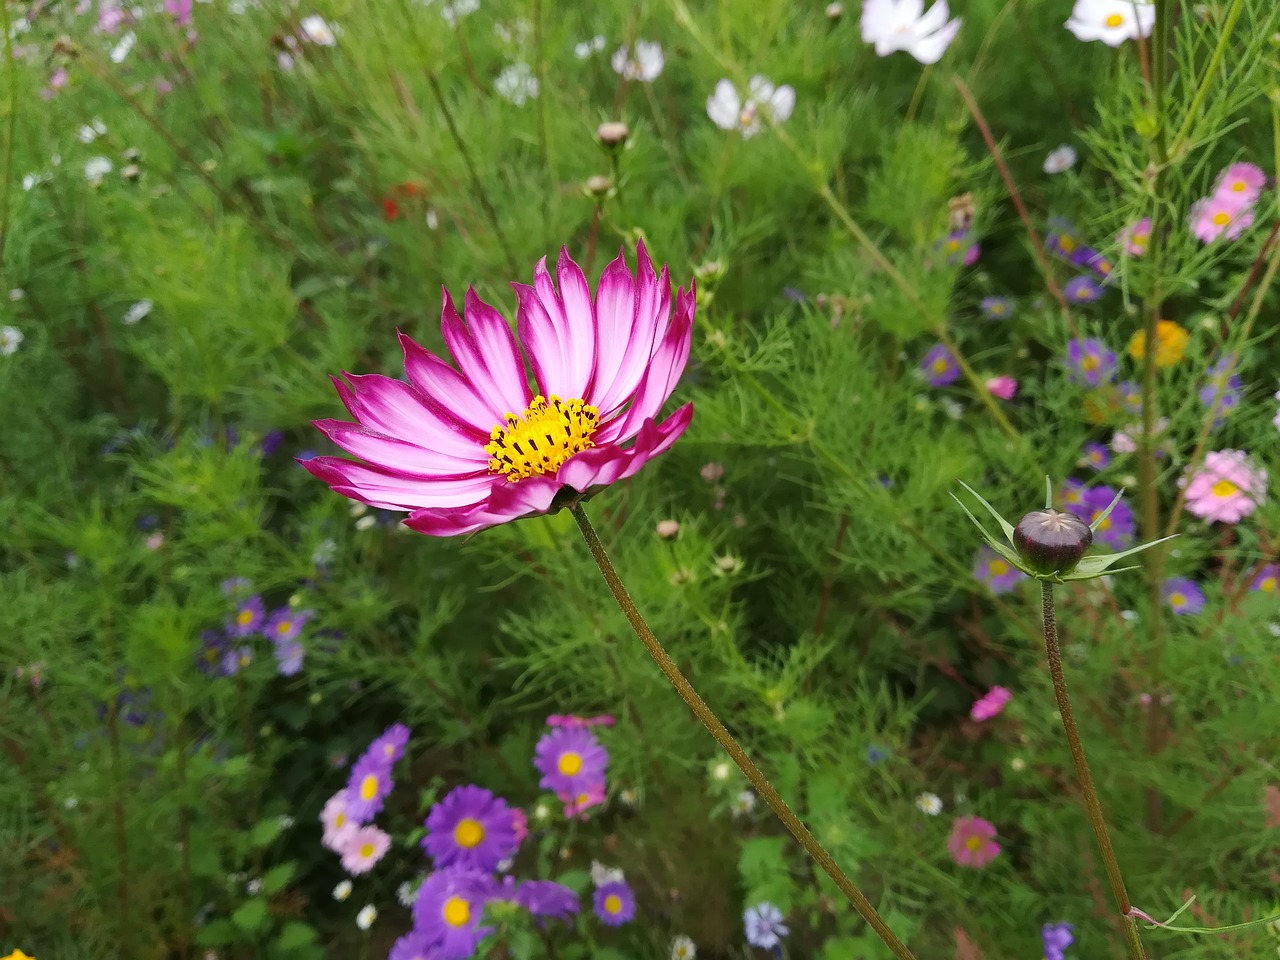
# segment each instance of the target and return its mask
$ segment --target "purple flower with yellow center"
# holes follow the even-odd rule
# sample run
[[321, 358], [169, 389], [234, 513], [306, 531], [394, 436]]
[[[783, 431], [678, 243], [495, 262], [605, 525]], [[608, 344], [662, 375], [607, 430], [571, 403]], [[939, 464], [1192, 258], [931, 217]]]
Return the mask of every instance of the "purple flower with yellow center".
[[1065, 960], [1065, 951], [1074, 943], [1073, 926], [1067, 923], [1059, 924], [1044, 924], [1042, 930], [1042, 939], [1044, 951], [1044, 960]]
[[263, 630], [264, 635], [269, 639], [275, 642], [290, 641], [296, 639], [307, 622], [314, 614], [309, 610], [294, 610], [288, 607], [284, 607], [274, 611]]
[[625, 881], [616, 881], [601, 885], [596, 889], [593, 900], [594, 912], [605, 925], [615, 927], [623, 925], [634, 917], [635, 909], [635, 899], [632, 891]]
[[334, 385], [355, 422], [319, 420], [315, 425], [342, 449], [365, 462], [322, 456], [301, 464], [337, 492], [376, 508], [407, 513], [406, 527], [435, 536], [463, 535], [551, 509], [564, 490], [579, 494], [629, 478], [675, 443], [692, 421], [693, 405], [685, 404], [664, 420], [657, 419], [683, 372], [689, 356], [695, 307], [694, 289], [673, 291], [665, 266], [659, 276], [641, 243], [634, 275], [621, 254], [603, 270], [594, 297], [583, 272], [564, 249], [556, 266], [558, 289], [544, 259], [535, 267], [534, 286], [515, 285], [518, 300], [517, 337], [501, 314], [469, 289], [462, 318], [446, 293], [440, 327], [455, 366], [402, 335], [407, 383], [384, 376], [350, 376]]
[[301, 671], [305, 655], [305, 649], [301, 643], [296, 640], [286, 640], [273, 643], [273, 650], [277, 663], [278, 673], [282, 676], [294, 676]]
[[223, 658], [221, 671], [223, 675], [228, 676], [234, 675], [246, 668], [253, 662], [253, 655], [252, 648], [248, 646], [241, 646], [227, 650]]
[[1250, 585], [1250, 590], [1271, 594], [1280, 592], [1280, 564], [1270, 563], [1263, 566]]
[[1074, 479], [1066, 479], [1059, 489], [1058, 498], [1062, 510], [1082, 515], [1086, 501], [1087, 490], [1082, 482]]
[[994, 320], [1007, 319], [1013, 316], [1015, 312], [1015, 304], [1011, 298], [1000, 296], [987, 296], [980, 301], [980, 308], [986, 317]]
[[594, 785], [603, 783], [608, 763], [608, 752], [590, 730], [582, 727], [567, 728], [561, 727], [548, 732], [536, 744], [533, 763], [542, 776], [539, 786], [559, 794], [578, 795]]
[[1236, 365], [1235, 358], [1229, 357], [1219, 360], [1207, 373], [1207, 378], [1199, 393], [1200, 400], [1207, 409], [1216, 409], [1215, 426], [1220, 425], [1227, 413], [1239, 405], [1243, 392], [1243, 384], [1240, 376], [1230, 370]]
[[1090, 338], [1086, 339], [1075, 338], [1068, 342], [1067, 358], [1070, 375], [1073, 382], [1095, 387], [1110, 381], [1116, 369], [1116, 355], [1102, 341]]
[[1194, 581], [1187, 578], [1176, 577], [1166, 579], [1162, 586], [1162, 595], [1165, 601], [1173, 612], [1178, 615], [1187, 615], [1196, 614], [1202, 611], [1205, 605], [1205, 596], [1201, 588]]
[[263, 602], [260, 596], [255, 595], [240, 602], [232, 616], [227, 628], [231, 636], [238, 637], [248, 636], [258, 632], [264, 622], [265, 612]]
[[974, 566], [974, 574], [976, 579], [986, 584], [993, 594], [1003, 594], [1014, 590], [1020, 581], [1026, 579], [1026, 575], [1010, 564], [992, 549], [984, 545], [979, 549]]
[[1068, 222], [1060, 218], [1055, 217], [1050, 220], [1051, 229], [1045, 234], [1045, 246], [1052, 255], [1073, 265], [1078, 265], [1082, 245], [1077, 238], [1074, 227]]
[[[1135, 527], [1134, 516], [1130, 507], [1121, 499], [1110, 514], [1099, 523], [1094, 533], [1095, 541], [1117, 551], [1127, 548], [1134, 539]], [[1085, 491], [1082, 509], [1077, 514], [1090, 525], [1101, 515], [1116, 496], [1117, 491], [1109, 486], [1101, 485]]]
[[503, 800], [484, 788], [472, 785], [456, 787], [433, 807], [425, 821], [427, 832], [420, 843], [427, 854], [435, 859], [436, 866], [492, 871], [501, 862], [514, 854], [518, 846], [512, 809]]
[[494, 928], [480, 926], [486, 904], [499, 895], [499, 885], [485, 872], [454, 868], [434, 871], [422, 884], [413, 906], [414, 929], [421, 932], [437, 949], [440, 960], [451, 960], [471, 957], [480, 942]]
[[969, 267], [980, 257], [981, 249], [979, 244], [970, 240], [970, 231], [962, 229], [950, 231], [944, 239], [938, 243], [946, 255], [946, 260], [949, 265], [962, 264]]
[[196, 658], [197, 667], [204, 675], [225, 675], [225, 660], [230, 644], [230, 640], [224, 632], [215, 630], [206, 630], [201, 633], [201, 645]]
[[515, 893], [515, 902], [534, 916], [568, 919], [580, 910], [578, 895], [571, 889], [561, 884], [550, 881], [531, 880], [520, 884]]
[[369, 822], [383, 807], [385, 798], [394, 784], [391, 774], [391, 767], [375, 754], [367, 751], [353, 765], [346, 790], [346, 812], [352, 823], [363, 824]]
[[1142, 409], [1142, 393], [1141, 386], [1135, 382], [1126, 380], [1120, 382], [1117, 386], [1117, 399], [1128, 412], [1138, 414]]
[[1084, 275], [1079, 275], [1067, 282], [1063, 289], [1064, 298], [1069, 302], [1078, 304], [1095, 302], [1101, 298], [1103, 293], [1102, 287], [1091, 277]]
[[1099, 443], [1091, 441], [1083, 444], [1083, 455], [1080, 463], [1097, 471], [1104, 470], [1110, 463], [1111, 457], [1106, 447]]
[[931, 386], [940, 387], [952, 384], [959, 378], [961, 371], [958, 363], [953, 353], [943, 344], [938, 344], [929, 350], [921, 362], [920, 368], [924, 374], [926, 380]]
[[221, 585], [221, 589], [224, 594], [231, 597], [238, 597], [248, 594], [252, 588], [252, 584], [249, 579], [242, 577], [232, 577], [223, 581]]
[[368, 752], [373, 755], [380, 757], [390, 767], [400, 760], [403, 755], [411, 733], [408, 727], [399, 723], [390, 726], [377, 738], [370, 745]]

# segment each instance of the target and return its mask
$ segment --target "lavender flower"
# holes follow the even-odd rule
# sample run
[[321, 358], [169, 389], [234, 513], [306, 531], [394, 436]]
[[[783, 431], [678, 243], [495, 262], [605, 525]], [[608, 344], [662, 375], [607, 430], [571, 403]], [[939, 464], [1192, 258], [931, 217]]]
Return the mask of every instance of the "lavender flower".
[[1187, 578], [1177, 577], [1166, 579], [1162, 586], [1162, 597], [1176, 615], [1189, 615], [1196, 614], [1202, 611], [1205, 605], [1205, 596], [1201, 588], [1193, 581]]
[[1067, 358], [1070, 375], [1073, 382], [1080, 383], [1090, 387], [1096, 387], [1111, 380], [1116, 368], [1116, 355], [1102, 341], [1095, 339], [1077, 339], [1068, 341]]
[[1014, 590], [1019, 582], [1026, 579], [1026, 575], [1010, 564], [989, 547], [984, 546], [979, 549], [975, 560], [974, 569], [975, 578], [988, 586], [993, 594], [1004, 594]]
[[[1127, 548], [1133, 542], [1135, 530], [1134, 516], [1130, 507], [1122, 498], [1108, 517], [1100, 522], [1094, 533], [1095, 540], [1116, 551]], [[1097, 519], [1116, 496], [1117, 491], [1110, 486], [1103, 485], [1086, 490], [1084, 497], [1083, 510], [1079, 515], [1087, 522], [1091, 524]]]
[[1097, 471], [1104, 470], [1110, 463], [1111, 457], [1106, 447], [1099, 443], [1090, 441], [1084, 444], [1081, 464]]
[[955, 357], [949, 349], [943, 344], [938, 344], [927, 353], [921, 362], [920, 368], [924, 373], [926, 381], [932, 386], [937, 387], [947, 386], [955, 382], [960, 376], [960, 367]]
[[746, 938], [750, 945], [764, 949], [772, 949], [779, 945], [781, 939], [789, 934], [789, 927], [783, 923], [784, 916], [779, 908], [767, 901], [746, 909], [743, 916]]
[[1091, 303], [1100, 299], [1103, 292], [1101, 287], [1093, 278], [1086, 275], [1079, 275], [1068, 281], [1063, 290], [1065, 298], [1072, 303]]

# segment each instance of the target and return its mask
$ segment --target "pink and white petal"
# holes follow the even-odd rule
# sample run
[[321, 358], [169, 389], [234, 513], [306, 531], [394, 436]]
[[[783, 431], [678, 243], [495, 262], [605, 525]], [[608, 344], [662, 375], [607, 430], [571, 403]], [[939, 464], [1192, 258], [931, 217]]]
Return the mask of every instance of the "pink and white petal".
[[638, 263], [635, 282], [636, 298], [635, 317], [618, 373], [607, 390], [592, 390], [593, 396], [589, 401], [597, 407], [602, 421], [613, 417], [633, 394], [644, 376], [650, 359], [670, 323], [671, 288], [669, 272], [665, 264], [660, 274], [655, 275], [653, 265], [642, 243], [637, 248]]
[[561, 342], [560, 333], [534, 288], [524, 284], [511, 283], [518, 297], [517, 326], [519, 340], [525, 351], [539, 391], [544, 396], [557, 395], [564, 399], [574, 398], [565, 391], [569, 385], [566, 349]]
[[492, 429], [501, 418], [495, 419], [492, 402], [478, 394], [469, 382], [447, 363], [401, 333], [400, 338], [404, 356], [406, 374], [413, 385], [429, 400], [487, 439]]
[[482, 450], [489, 434], [480, 436], [472, 429], [434, 406], [411, 385], [382, 375], [347, 375], [351, 387], [334, 377], [333, 382], [346, 408], [361, 424], [389, 436], [398, 437], [412, 442], [425, 443], [447, 455], [487, 463], [489, 456]]
[[402, 474], [425, 478], [457, 478], [487, 471], [487, 464], [482, 464], [474, 459], [450, 456], [437, 450], [424, 448], [406, 440], [388, 436], [358, 424], [335, 420], [318, 420], [313, 424], [346, 452], [379, 467]]
[[602, 273], [596, 292], [595, 316], [596, 328], [596, 358], [591, 390], [592, 397], [607, 397], [621, 368], [635, 323], [637, 304], [636, 282], [625, 260], [625, 251], [620, 249], [617, 258], [608, 264]]
[[507, 413], [522, 414], [531, 398], [528, 390], [526, 370], [511, 330], [499, 312], [479, 298], [473, 287], [468, 287], [465, 303], [466, 324], [458, 315], [446, 290], [441, 325], [444, 340], [458, 367], [480, 397], [488, 402], [494, 423], [501, 423]]
[[693, 403], [688, 403], [678, 409], [659, 425], [650, 418], [641, 424], [633, 445], [627, 448], [612, 445], [593, 447], [570, 458], [557, 472], [557, 481], [582, 493], [594, 486], [608, 485], [633, 476], [650, 460], [669, 449], [688, 427], [692, 419]]
[[386, 509], [413, 510], [430, 507], [466, 507], [486, 499], [495, 483], [496, 474], [483, 473], [468, 477], [427, 479], [409, 476], [335, 457], [318, 457], [301, 463], [310, 473], [330, 485], [336, 492]]
[[500, 477], [495, 481], [488, 499], [464, 510], [450, 509], [427, 509], [415, 511], [404, 523], [416, 531], [435, 536], [463, 535], [533, 514], [547, 512], [560, 486], [551, 477], [539, 476], [512, 483]]
[[590, 390], [595, 366], [597, 332], [594, 306], [591, 291], [583, 271], [568, 253], [567, 248], [562, 247], [557, 266], [557, 278], [566, 321], [566, 338], [570, 348], [571, 378], [578, 389], [563, 399], [585, 398]]

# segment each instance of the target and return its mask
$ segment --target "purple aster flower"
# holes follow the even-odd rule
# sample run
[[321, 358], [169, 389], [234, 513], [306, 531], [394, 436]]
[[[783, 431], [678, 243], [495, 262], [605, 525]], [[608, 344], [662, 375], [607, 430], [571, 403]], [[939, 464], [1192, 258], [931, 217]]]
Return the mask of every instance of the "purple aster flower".
[[487, 873], [462, 869], [447, 869], [433, 871], [422, 884], [413, 907], [414, 929], [422, 933], [437, 949], [440, 960], [454, 960], [472, 956], [479, 943], [493, 928], [480, 926], [486, 904], [499, 894], [499, 886]]
[[772, 949], [778, 945], [781, 938], [789, 934], [789, 928], [783, 922], [783, 915], [779, 908], [768, 902], [763, 902], [746, 910], [743, 916], [746, 938], [750, 945], [764, 949]]
[[1207, 378], [1198, 395], [1203, 405], [1210, 410], [1216, 407], [1215, 427], [1221, 424], [1226, 414], [1238, 405], [1242, 397], [1243, 384], [1240, 376], [1235, 373], [1228, 374], [1228, 370], [1235, 365], [1235, 358], [1230, 357], [1219, 360], [1207, 373]]
[[440, 953], [427, 935], [422, 930], [414, 929], [400, 938], [394, 943], [388, 956], [388, 960], [438, 960]]
[[1066, 949], [1074, 943], [1073, 926], [1067, 923], [1060, 924], [1045, 924], [1042, 929], [1042, 936], [1045, 960], [1064, 960]]
[[263, 437], [260, 443], [261, 452], [263, 456], [272, 456], [278, 451], [283, 442], [284, 436], [283, 432], [279, 430], [272, 430]]
[[456, 867], [491, 871], [502, 861], [513, 855], [518, 847], [512, 810], [503, 799], [478, 786], [468, 785], [455, 788], [431, 809], [425, 822], [427, 832], [420, 843], [427, 854], [435, 859], [437, 867]]
[[293, 676], [301, 671], [305, 654], [305, 650], [302, 644], [296, 640], [285, 640], [273, 643], [274, 653], [278, 666], [278, 673], [282, 676]]
[[346, 812], [351, 821], [357, 824], [368, 823], [383, 807], [386, 796], [394, 785], [390, 765], [384, 762], [383, 758], [367, 751], [353, 765], [346, 790]]
[[1015, 312], [1015, 304], [1011, 298], [1000, 296], [987, 296], [981, 300], [980, 307], [986, 318], [994, 320], [1007, 319], [1013, 316]]
[[252, 588], [252, 584], [249, 579], [242, 577], [232, 577], [223, 581], [221, 585], [221, 589], [224, 595], [235, 597], [244, 595], [250, 592]]
[[1085, 275], [1079, 275], [1067, 282], [1063, 289], [1063, 293], [1067, 301], [1073, 303], [1090, 303], [1099, 300], [1103, 293], [1102, 287], [1092, 277]]
[[1162, 586], [1162, 596], [1174, 613], [1180, 615], [1186, 615], [1197, 614], [1203, 610], [1205, 603], [1205, 596], [1201, 588], [1193, 581], [1187, 578], [1175, 577], [1166, 579]]
[[959, 378], [961, 372], [957, 360], [950, 350], [944, 344], [938, 344], [931, 348], [920, 363], [920, 368], [924, 374], [926, 380], [931, 386], [940, 387], [952, 384]]
[[307, 622], [313, 615], [313, 611], [307, 610], [294, 610], [288, 607], [284, 607], [274, 611], [262, 632], [273, 641], [277, 642], [296, 639]]
[[1066, 479], [1059, 488], [1058, 497], [1062, 510], [1084, 516], [1087, 490], [1082, 482], [1074, 479]]
[[1142, 409], [1142, 393], [1140, 385], [1132, 381], [1122, 381], [1117, 386], [1117, 398], [1120, 403], [1128, 412], [1138, 414]]
[[1263, 566], [1250, 585], [1250, 590], [1268, 593], [1275, 593], [1280, 592], [1280, 564], [1270, 563]]
[[251, 646], [241, 646], [227, 650], [223, 658], [221, 671], [224, 676], [229, 676], [237, 674], [242, 670], [248, 667], [253, 661], [253, 654]]
[[1088, 269], [1104, 284], [1108, 281], [1113, 271], [1114, 267], [1110, 260], [1097, 251], [1083, 245], [1080, 249], [1080, 255], [1077, 261], [1077, 265]]
[[603, 783], [608, 763], [608, 752], [588, 728], [561, 728], [548, 732], [536, 744], [533, 763], [542, 775], [539, 786], [559, 794], [564, 793], [575, 795], [592, 785]]
[[381, 757], [388, 766], [392, 766], [402, 758], [411, 733], [409, 728], [402, 724], [397, 723], [390, 726], [377, 738], [370, 745], [368, 752], [373, 755]]
[[206, 675], [225, 675], [224, 662], [231, 642], [225, 633], [215, 630], [206, 630], [201, 633], [201, 646], [197, 654], [196, 660], [197, 668]]
[[1110, 454], [1105, 446], [1096, 442], [1086, 442], [1083, 447], [1083, 455], [1081, 463], [1097, 471], [1105, 469], [1110, 463]]
[[969, 241], [970, 230], [951, 230], [947, 235], [938, 245], [946, 253], [946, 262], [950, 265], [962, 264], [969, 267], [978, 260], [981, 250], [979, 243]]
[[596, 914], [605, 925], [614, 927], [623, 925], [634, 917], [635, 909], [635, 899], [632, 891], [625, 881], [616, 881], [601, 885], [596, 889], [593, 900], [593, 907]]
[[1079, 266], [1078, 260], [1082, 246], [1077, 237], [1075, 229], [1070, 223], [1061, 218], [1055, 217], [1050, 220], [1051, 229], [1045, 234], [1045, 246], [1052, 255], [1075, 266]]
[[[1131, 509], [1122, 498], [1108, 517], [1100, 523], [1094, 533], [1095, 541], [1117, 551], [1125, 548], [1132, 544], [1135, 531], [1134, 517]], [[1088, 523], [1092, 524], [1102, 513], [1115, 497], [1117, 492], [1113, 487], [1102, 485], [1085, 491], [1083, 509], [1077, 514]]]
[[533, 880], [520, 884], [516, 891], [515, 902], [535, 916], [567, 919], [580, 910], [578, 895], [571, 889], [561, 884], [550, 881]]
[[1068, 341], [1067, 358], [1070, 375], [1073, 382], [1095, 387], [1111, 380], [1116, 368], [1116, 354], [1098, 339], [1077, 339]]
[[236, 637], [244, 637], [257, 633], [263, 624], [265, 613], [263, 602], [260, 596], [255, 595], [244, 600], [239, 603], [227, 627], [230, 634]]
[[975, 578], [988, 586], [993, 594], [1003, 594], [1014, 590], [1020, 581], [1026, 579], [1026, 575], [1011, 565], [1002, 557], [989, 547], [985, 545], [979, 549], [975, 561], [974, 570]]

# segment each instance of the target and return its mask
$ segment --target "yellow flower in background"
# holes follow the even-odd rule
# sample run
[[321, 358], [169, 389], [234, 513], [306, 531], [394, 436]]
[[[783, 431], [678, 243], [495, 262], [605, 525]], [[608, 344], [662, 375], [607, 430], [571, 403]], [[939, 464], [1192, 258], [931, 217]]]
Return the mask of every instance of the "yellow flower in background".
[[[1155, 362], [1157, 367], [1164, 368], [1174, 365], [1183, 358], [1190, 336], [1187, 330], [1174, 322], [1160, 319], [1156, 325], [1156, 344]], [[1133, 358], [1140, 360], [1144, 359], [1146, 350], [1145, 331], [1141, 330], [1134, 334], [1129, 344], [1128, 351]]]
[[34, 960], [36, 959], [26, 954], [21, 950], [16, 950], [4, 958], [0, 958], [0, 960]]

